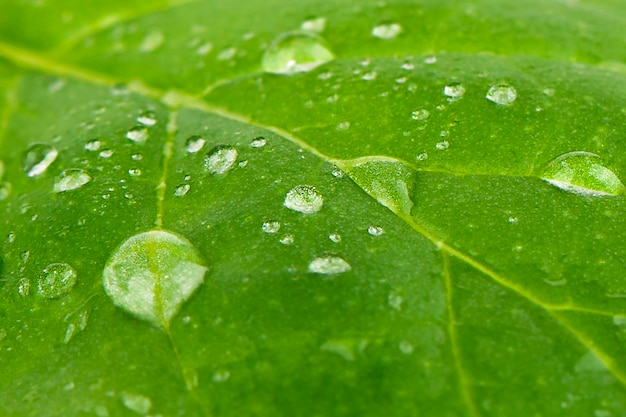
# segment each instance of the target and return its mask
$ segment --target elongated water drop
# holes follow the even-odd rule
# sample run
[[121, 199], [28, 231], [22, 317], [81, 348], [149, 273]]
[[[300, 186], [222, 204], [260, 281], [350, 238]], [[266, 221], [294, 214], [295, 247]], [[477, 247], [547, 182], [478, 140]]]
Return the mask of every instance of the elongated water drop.
[[291, 32], [281, 35], [275, 39], [266, 51], [262, 60], [262, 67], [264, 71], [273, 73], [286, 74], [309, 71], [325, 63], [334, 59], [334, 55], [330, 50], [324, 39], [317, 35], [309, 32]]
[[44, 144], [36, 144], [31, 146], [30, 146], [24, 154], [22, 160], [22, 167], [27, 176], [32, 178], [45, 172], [56, 159], [58, 155], [58, 151], [50, 145]]
[[228, 145], [218, 145], [207, 153], [204, 160], [205, 167], [210, 173], [217, 174], [223, 174], [232, 168], [235, 163], [238, 156], [238, 152], [236, 148]]
[[188, 240], [171, 232], [160, 230], [154, 230], [132, 236], [113, 252], [106, 263], [103, 275], [103, 283], [105, 291], [114, 304], [139, 318], [150, 322], [160, 327], [167, 329], [171, 320], [177, 313], [182, 305], [203, 282], [207, 268], [197, 250]]
[[596, 196], [614, 196], [623, 195], [626, 190], [624, 185], [613, 171], [606, 167], [601, 158], [597, 155], [592, 153], [580, 151], [566, 153], [562, 155], [550, 162], [543, 172], [541, 178], [553, 185], [563, 190], [581, 195]]
[[45, 297], [51, 299], [57, 298], [67, 293], [76, 285], [77, 279], [77, 272], [69, 265], [65, 263], [55, 263], [47, 266], [42, 272], [39, 277], [38, 286], [39, 293]]
[[284, 206], [295, 211], [306, 214], [310, 214], [318, 212], [323, 207], [323, 196], [319, 193], [315, 187], [308, 185], [298, 185], [290, 190], [286, 195], [284, 202]]
[[81, 169], [68, 169], [61, 172], [55, 179], [53, 187], [53, 192], [58, 193], [68, 191], [80, 188], [91, 181], [92, 177], [85, 171]]
[[337, 256], [331, 255], [323, 255], [315, 258], [311, 261], [308, 267], [308, 271], [312, 273], [327, 275], [333, 275], [342, 273], [352, 270], [351, 265], [342, 258]]

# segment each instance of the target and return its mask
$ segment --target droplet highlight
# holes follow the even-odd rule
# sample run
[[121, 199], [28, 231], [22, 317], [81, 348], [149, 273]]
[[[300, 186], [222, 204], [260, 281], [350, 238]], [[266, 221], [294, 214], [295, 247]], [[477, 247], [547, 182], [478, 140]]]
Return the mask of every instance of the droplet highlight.
[[323, 38], [311, 32], [291, 32], [281, 35], [275, 39], [265, 52], [262, 61], [262, 67], [264, 71], [272, 73], [283, 74], [290, 74], [309, 71], [321, 65], [334, 59], [334, 55], [330, 50]]

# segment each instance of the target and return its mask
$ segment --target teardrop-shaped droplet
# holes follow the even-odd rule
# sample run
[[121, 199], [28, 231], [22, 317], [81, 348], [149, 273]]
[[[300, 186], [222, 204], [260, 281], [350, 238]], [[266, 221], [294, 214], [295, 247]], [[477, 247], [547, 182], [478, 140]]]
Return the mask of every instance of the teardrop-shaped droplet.
[[324, 255], [316, 257], [312, 260], [308, 266], [308, 271], [312, 273], [327, 275], [333, 275], [342, 273], [352, 270], [351, 265], [341, 257], [330, 255]]
[[236, 148], [228, 145], [217, 145], [210, 151], [206, 155], [204, 159], [204, 165], [209, 172], [215, 174], [223, 174], [232, 168], [236, 161], [238, 156], [238, 152]]
[[81, 169], [68, 169], [61, 172], [55, 179], [53, 187], [53, 192], [58, 193], [78, 189], [91, 181], [92, 177], [85, 171]]
[[306, 214], [311, 214], [320, 211], [323, 205], [323, 197], [314, 186], [306, 185], [298, 185], [290, 190], [286, 195], [284, 202], [284, 206], [295, 211]]
[[598, 196], [614, 196], [623, 195], [626, 190], [624, 185], [613, 171], [605, 166], [601, 158], [597, 155], [592, 153], [581, 151], [574, 151], [560, 156], [548, 164], [541, 176], [542, 179], [555, 186], [566, 191], [581, 195]]
[[42, 272], [39, 277], [38, 284], [39, 293], [45, 297], [51, 299], [57, 298], [67, 293], [76, 285], [77, 279], [77, 273], [71, 266], [66, 263], [55, 263], [47, 266]]
[[58, 151], [52, 146], [45, 144], [36, 144], [31, 146], [30, 146], [24, 154], [22, 160], [22, 167], [27, 176], [32, 178], [45, 172], [56, 159], [58, 155]]
[[510, 105], [515, 101], [517, 97], [517, 93], [516, 89], [512, 86], [503, 84], [491, 86], [486, 95], [487, 99], [497, 104], [502, 105]]
[[317, 35], [309, 32], [290, 32], [281, 35], [275, 39], [266, 51], [262, 60], [262, 67], [264, 71], [273, 73], [286, 74], [309, 71], [325, 63], [334, 59], [334, 55], [330, 50], [324, 39]]
[[415, 179], [415, 172], [405, 165], [397, 161], [380, 159], [382, 160], [368, 160], [363, 162], [357, 161], [354, 165], [342, 167], [349, 175], [360, 187], [374, 198], [381, 204], [396, 213], [409, 214], [413, 204], [411, 197], [412, 189]]
[[188, 240], [171, 232], [160, 230], [154, 230], [132, 236], [113, 252], [106, 263], [103, 275], [103, 283], [105, 291], [114, 304], [139, 318], [167, 329], [171, 320], [177, 313], [183, 304], [203, 282], [207, 269], [198, 251]]

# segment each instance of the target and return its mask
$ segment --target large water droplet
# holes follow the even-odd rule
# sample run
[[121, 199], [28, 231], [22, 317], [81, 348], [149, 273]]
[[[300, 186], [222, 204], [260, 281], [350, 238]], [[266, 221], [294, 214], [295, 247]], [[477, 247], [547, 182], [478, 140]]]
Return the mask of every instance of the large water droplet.
[[354, 166], [344, 168], [350, 176], [360, 187], [374, 198], [381, 204], [398, 214], [410, 214], [413, 203], [410, 197], [415, 180], [413, 171], [405, 165], [399, 162], [384, 160], [372, 160], [364, 162], [357, 162]]
[[352, 270], [351, 265], [342, 258], [337, 256], [329, 255], [322, 255], [324, 256], [319, 256], [313, 259], [308, 266], [308, 271], [312, 273], [328, 275], [340, 274]]
[[154, 230], [132, 236], [111, 254], [106, 264], [103, 274], [104, 289], [115, 305], [142, 319], [167, 329], [171, 320], [177, 313], [182, 305], [202, 283], [207, 269], [196, 248], [188, 241], [182, 237], [163, 230]]
[[81, 169], [68, 169], [61, 172], [55, 179], [53, 187], [53, 192], [58, 193], [68, 191], [80, 188], [91, 181], [92, 177], [85, 171]]
[[515, 88], [509, 85], [503, 84], [492, 86], [488, 91], [486, 95], [487, 99], [497, 104], [502, 105], [510, 105], [516, 100], [517, 96], [517, 92]]
[[564, 154], [560, 156], [548, 164], [541, 176], [542, 179], [555, 186], [566, 191], [581, 195], [596, 196], [614, 196], [623, 195], [626, 189], [615, 173], [605, 166], [599, 155], [582, 151], [577, 151]]
[[207, 153], [204, 159], [204, 165], [208, 171], [214, 174], [223, 174], [229, 170], [235, 163], [238, 156], [238, 152], [236, 148], [228, 145], [217, 145]]
[[56, 159], [58, 155], [58, 151], [50, 145], [44, 144], [36, 144], [29, 147], [23, 156], [22, 163], [23, 170], [29, 178], [35, 177], [45, 172], [48, 168]]
[[284, 206], [292, 210], [307, 214], [311, 214], [320, 211], [323, 205], [323, 197], [314, 186], [306, 185], [298, 185], [290, 190], [286, 195], [284, 202]]
[[263, 70], [267, 72], [283, 74], [289, 74], [309, 71], [325, 63], [334, 59], [334, 55], [330, 50], [325, 41], [319, 36], [309, 32], [290, 32], [282, 35], [273, 41], [263, 56], [262, 63]]
[[77, 272], [69, 265], [65, 263], [55, 263], [47, 266], [42, 272], [39, 277], [38, 284], [39, 293], [45, 297], [51, 299], [57, 298], [67, 293], [76, 285], [77, 279]]
[[387, 24], [383, 24], [376, 26], [372, 29], [372, 35], [378, 38], [387, 40], [396, 38], [400, 34], [402, 30], [402, 26], [397, 23], [391, 23]]

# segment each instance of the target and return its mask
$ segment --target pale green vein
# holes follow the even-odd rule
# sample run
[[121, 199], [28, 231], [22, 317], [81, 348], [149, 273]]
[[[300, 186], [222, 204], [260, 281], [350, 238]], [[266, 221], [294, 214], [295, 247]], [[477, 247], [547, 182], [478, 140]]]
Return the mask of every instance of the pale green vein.
[[[564, 309], [543, 302], [523, 287], [506, 279], [463, 252], [447, 244], [415, 221], [410, 215], [399, 213], [394, 213], [416, 231], [441, 249], [452, 255], [493, 279], [497, 283], [504, 287], [509, 289], [548, 312], [584, 346], [594, 353], [621, 384], [626, 387], [626, 374], [614, 367], [609, 355], [601, 351], [579, 332], [560, 319], [556, 312]], [[162, 100], [170, 106], [194, 108], [208, 112], [233, 120], [268, 130], [289, 140], [304, 150], [313, 154], [326, 161], [338, 161], [324, 154], [303, 140], [284, 130], [274, 126], [268, 126], [252, 121], [249, 117], [245, 117], [211, 105], [195, 97], [184, 92], [167, 92], [139, 83], [130, 83], [129, 88], [135, 92], [153, 98]], [[42, 56], [34, 52], [0, 42], [0, 55], [21, 66], [46, 73], [73, 78], [101, 85], [114, 85], [121, 81], [109, 76], [81, 68], [63, 64]]]
[[456, 329], [456, 318], [453, 306], [453, 286], [450, 268], [450, 263], [449, 256], [446, 252], [442, 251], [444, 279], [446, 291], [446, 299], [448, 315], [448, 333], [459, 381], [459, 388], [465, 403], [469, 411], [470, 415], [475, 417], [479, 416], [473, 397], [471, 393], [469, 379], [463, 366], [461, 358], [461, 352], [458, 343], [458, 337]]
[[159, 183], [156, 188], [157, 192], [157, 215], [155, 223], [156, 227], [163, 227], [164, 203], [167, 187], [167, 175], [170, 161], [173, 155], [173, 147], [175, 138], [177, 131], [177, 121], [178, 111], [170, 111], [169, 119], [166, 131], [167, 131], [167, 140], [166, 140], [163, 148], [162, 169], [162, 175]]
[[159, 5], [156, 7], [150, 2], [145, 2], [146, 6], [135, 10], [122, 12], [106, 15], [91, 23], [87, 24], [71, 35], [66, 37], [64, 42], [60, 44], [51, 51], [51, 56], [59, 56], [71, 50], [82, 41], [88, 38], [115, 26], [153, 14], [165, 11], [175, 7], [200, 1], [198, 0], [171, 0], [164, 5]]

